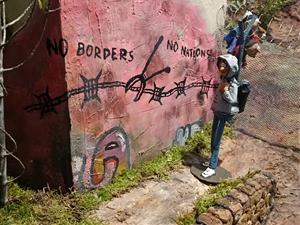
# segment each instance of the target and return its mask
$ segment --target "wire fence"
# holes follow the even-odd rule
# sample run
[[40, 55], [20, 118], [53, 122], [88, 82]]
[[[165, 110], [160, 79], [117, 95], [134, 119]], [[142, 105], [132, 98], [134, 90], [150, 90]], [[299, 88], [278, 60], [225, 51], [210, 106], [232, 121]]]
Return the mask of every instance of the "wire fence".
[[248, 66], [242, 72], [240, 78], [249, 80], [251, 84], [252, 89], [244, 112], [238, 115], [235, 125], [237, 129], [256, 137], [260, 138], [273, 144], [300, 149], [300, 100], [299, 96], [300, 90], [300, 58], [288, 51], [273, 44], [266, 43], [262, 45], [262, 53], [255, 58], [248, 58]]
[[[244, 112], [238, 115], [234, 123], [234, 127], [238, 130], [249, 135], [263, 140], [275, 145], [292, 148], [300, 151], [300, 53], [300, 37], [299, 28], [290, 24], [285, 24], [281, 21], [277, 31], [280, 35], [281, 40], [274, 39], [269, 33], [271, 25], [279, 21], [271, 20], [264, 36], [267, 38], [261, 46], [263, 51], [254, 58], [247, 58], [248, 66], [242, 69], [240, 79], [246, 79], [250, 81], [251, 85], [251, 92]], [[248, 8], [247, 1], [237, 0], [231, 2], [227, 7], [227, 11], [228, 15], [237, 14]], [[229, 32], [220, 25], [218, 30], [214, 34], [220, 52], [226, 53], [223, 37]]]

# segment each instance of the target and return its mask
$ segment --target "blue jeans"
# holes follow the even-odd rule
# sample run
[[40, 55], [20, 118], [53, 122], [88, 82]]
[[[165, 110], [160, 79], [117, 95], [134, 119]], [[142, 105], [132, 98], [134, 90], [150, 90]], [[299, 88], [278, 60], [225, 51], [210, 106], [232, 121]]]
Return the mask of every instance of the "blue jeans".
[[209, 164], [209, 168], [214, 169], [216, 169], [218, 164], [218, 157], [221, 140], [225, 125], [225, 123], [231, 120], [233, 116], [233, 115], [228, 114], [220, 112], [214, 112], [214, 116], [213, 121], [211, 133], [211, 156]]

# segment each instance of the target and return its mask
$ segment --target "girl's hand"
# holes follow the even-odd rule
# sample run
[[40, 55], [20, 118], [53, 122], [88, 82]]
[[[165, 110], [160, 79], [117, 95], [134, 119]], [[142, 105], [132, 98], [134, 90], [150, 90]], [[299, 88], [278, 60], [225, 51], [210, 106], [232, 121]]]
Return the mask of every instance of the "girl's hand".
[[223, 92], [228, 91], [229, 87], [229, 83], [227, 82], [221, 82], [219, 87], [219, 91], [222, 93], [225, 93]]

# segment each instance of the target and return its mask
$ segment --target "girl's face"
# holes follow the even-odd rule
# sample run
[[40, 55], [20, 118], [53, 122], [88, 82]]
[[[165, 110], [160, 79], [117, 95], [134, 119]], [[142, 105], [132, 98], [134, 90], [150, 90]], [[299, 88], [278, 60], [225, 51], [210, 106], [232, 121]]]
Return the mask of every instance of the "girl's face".
[[221, 79], [225, 79], [229, 73], [229, 69], [228, 65], [224, 62], [221, 61], [218, 66], [219, 72], [220, 70]]

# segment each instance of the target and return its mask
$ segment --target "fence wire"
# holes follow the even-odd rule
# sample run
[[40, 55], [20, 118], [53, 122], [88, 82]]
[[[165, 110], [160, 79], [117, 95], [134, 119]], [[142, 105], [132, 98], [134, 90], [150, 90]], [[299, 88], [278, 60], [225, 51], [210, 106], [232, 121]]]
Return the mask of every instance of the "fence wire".
[[300, 149], [300, 100], [299, 96], [300, 92], [300, 56], [294, 55], [290, 52], [273, 44], [266, 43], [262, 45], [262, 52], [255, 58], [248, 58], [248, 66], [243, 70], [239, 79], [246, 79], [250, 81], [252, 89], [244, 112], [238, 115], [235, 124], [235, 128], [253, 136], [260, 138], [273, 144]]

